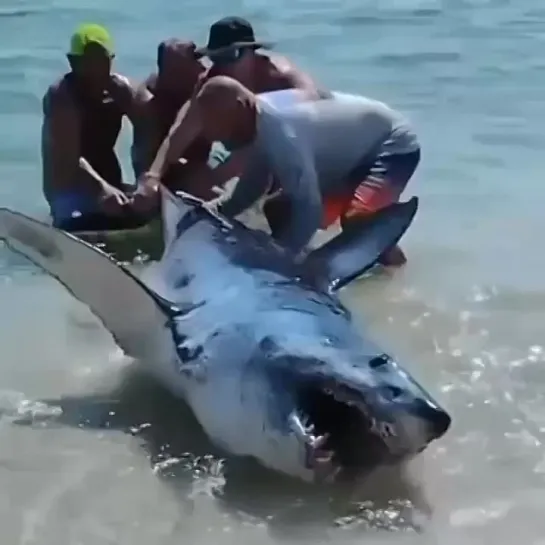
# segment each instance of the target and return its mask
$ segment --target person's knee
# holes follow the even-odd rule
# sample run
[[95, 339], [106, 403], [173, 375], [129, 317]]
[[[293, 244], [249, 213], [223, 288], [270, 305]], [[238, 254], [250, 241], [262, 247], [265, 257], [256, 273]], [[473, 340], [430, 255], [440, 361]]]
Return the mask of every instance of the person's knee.
[[399, 187], [399, 195], [403, 192], [410, 181], [413, 177], [420, 163], [421, 157], [421, 152], [419, 147], [418, 149], [406, 155], [403, 155], [393, 158], [397, 162], [392, 165], [390, 177], [393, 185]]

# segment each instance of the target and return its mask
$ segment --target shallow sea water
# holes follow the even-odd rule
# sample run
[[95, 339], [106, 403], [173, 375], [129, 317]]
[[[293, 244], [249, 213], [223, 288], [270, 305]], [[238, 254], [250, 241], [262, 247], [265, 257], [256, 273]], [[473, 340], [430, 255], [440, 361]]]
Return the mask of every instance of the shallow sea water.
[[545, 543], [544, 501], [544, 348], [545, 300], [542, 203], [545, 192], [541, 183], [544, 150], [545, 10], [533, 0], [423, 2], [390, 0], [380, 2], [299, 0], [271, 5], [260, 0], [231, 3], [144, 1], [129, 5], [116, 0], [75, 4], [62, 0], [12, 2], [0, 7], [0, 163], [2, 171], [0, 203], [42, 217], [47, 213], [39, 188], [40, 97], [44, 89], [64, 68], [63, 53], [73, 26], [84, 19], [108, 23], [117, 40], [119, 70], [139, 78], [152, 69], [157, 41], [174, 34], [205, 42], [207, 24], [231, 11], [252, 18], [258, 30], [332, 88], [358, 92], [387, 101], [411, 116], [424, 146], [422, 167], [406, 193], [422, 197], [417, 220], [402, 242], [411, 260], [404, 270], [371, 278], [348, 289], [344, 296], [360, 320], [450, 410], [455, 422], [448, 435], [415, 461], [404, 474], [383, 472], [351, 497], [341, 490], [320, 492], [237, 463], [222, 464], [185, 407], [143, 377], [117, 351], [111, 339], [94, 318], [55, 283], [6, 250], [0, 249], [0, 521], [5, 544], [91, 544], [256, 543], [338, 543], [537, 544]]

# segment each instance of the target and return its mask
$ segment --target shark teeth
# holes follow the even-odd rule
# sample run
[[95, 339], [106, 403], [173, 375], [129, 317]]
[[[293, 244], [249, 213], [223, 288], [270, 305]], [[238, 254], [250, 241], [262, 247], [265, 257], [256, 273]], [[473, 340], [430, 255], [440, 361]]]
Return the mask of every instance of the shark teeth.
[[325, 446], [329, 438], [329, 434], [325, 434], [318, 437], [312, 437], [310, 444], [314, 449], [320, 449]]
[[327, 448], [327, 443], [330, 438], [329, 434], [324, 434], [318, 436], [314, 435], [315, 427], [310, 421], [308, 416], [299, 414], [295, 412], [289, 416], [290, 427], [299, 440], [305, 447], [306, 464], [307, 468], [311, 469], [315, 472], [316, 480], [321, 481], [327, 481], [335, 477], [340, 470], [334, 463], [334, 451]]
[[305, 416], [301, 417], [298, 413], [292, 412], [289, 417], [289, 423], [292, 430], [299, 440], [306, 442], [308, 442], [309, 437], [308, 430], [309, 425], [308, 424], [309, 418]]

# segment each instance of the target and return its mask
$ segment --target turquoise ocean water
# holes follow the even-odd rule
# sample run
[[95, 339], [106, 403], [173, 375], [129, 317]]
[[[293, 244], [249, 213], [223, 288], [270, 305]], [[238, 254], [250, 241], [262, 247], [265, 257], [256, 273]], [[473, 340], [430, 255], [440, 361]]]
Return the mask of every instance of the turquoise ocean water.
[[[109, 25], [118, 44], [117, 70], [139, 79], [153, 69], [156, 45], [164, 37], [181, 36], [203, 43], [212, 20], [231, 13], [247, 16], [265, 38], [277, 40], [279, 48], [334, 89], [357, 92], [386, 101], [406, 113], [416, 125], [423, 147], [422, 167], [406, 193], [421, 196], [421, 212], [403, 243], [411, 263], [393, 277], [382, 276], [350, 289], [350, 302], [384, 346], [396, 352], [412, 372], [448, 407], [456, 421], [450, 433], [410, 467], [410, 479], [384, 475], [368, 486], [367, 495], [376, 501], [375, 508], [360, 498], [326, 497], [263, 476], [226, 478], [213, 457], [178, 456], [183, 451], [206, 455], [209, 449], [177, 405], [136, 377], [126, 378], [126, 366], [109, 337], [85, 309], [28, 264], [0, 247], [0, 526], [6, 544], [79, 544], [263, 543], [335, 542], [544, 544], [545, 458], [544, 354], [545, 318], [543, 179], [545, 140], [545, 9], [534, 0], [416, 1], [295, 0], [234, 2], [143, 0], [136, 2], [46, 0], [39, 2], [7, 0], [0, 9], [0, 203], [43, 218], [47, 211], [40, 195], [39, 141], [41, 96], [47, 85], [65, 69], [64, 54], [72, 28], [81, 21], [97, 21]], [[36, 400], [66, 396], [63, 417]], [[156, 422], [157, 434], [138, 424]], [[122, 146], [126, 153], [130, 139], [124, 134]]]

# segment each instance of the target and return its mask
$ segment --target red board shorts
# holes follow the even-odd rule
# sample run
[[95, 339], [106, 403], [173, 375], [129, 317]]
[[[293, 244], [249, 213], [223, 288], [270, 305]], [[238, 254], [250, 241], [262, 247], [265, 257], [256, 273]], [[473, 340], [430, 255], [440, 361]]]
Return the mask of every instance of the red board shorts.
[[[342, 186], [356, 189], [348, 189], [340, 195], [330, 195], [324, 199], [323, 210], [322, 229], [326, 229], [339, 219], [348, 219], [355, 216], [371, 214], [397, 201], [416, 169], [420, 161], [420, 149], [404, 154], [379, 153], [373, 160], [363, 162], [351, 171]], [[291, 213], [291, 204], [279, 191], [278, 182], [273, 182], [269, 191], [270, 196], [264, 207], [264, 213], [273, 232], [282, 228], [286, 218]]]
[[348, 176], [348, 186], [357, 188], [352, 192], [348, 192], [343, 195], [328, 196], [324, 200], [324, 208], [322, 228], [327, 228], [340, 218], [350, 218], [355, 216], [371, 214], [397, 201], [414, 173], [420, 161], [421, 151], [418, 149], [409, 153], [401, 154], [380, 153], [373, 162], [364, 163], [351, 171]]

